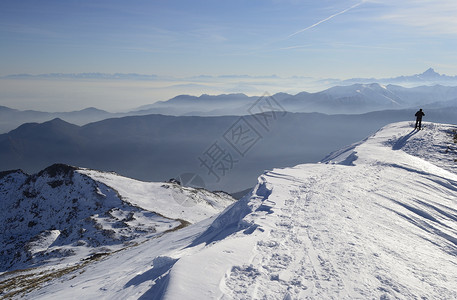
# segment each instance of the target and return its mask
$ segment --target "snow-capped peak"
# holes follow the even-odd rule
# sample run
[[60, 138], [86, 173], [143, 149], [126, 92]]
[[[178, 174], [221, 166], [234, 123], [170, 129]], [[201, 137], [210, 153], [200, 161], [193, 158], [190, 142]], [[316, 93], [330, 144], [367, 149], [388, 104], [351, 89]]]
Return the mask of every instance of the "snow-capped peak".
[[442, 74], [437, 73], [433, 68], [429, 68], [421, 74], [419, 76], [424, 79], [435, 79], [442, 76], [440, 75]]

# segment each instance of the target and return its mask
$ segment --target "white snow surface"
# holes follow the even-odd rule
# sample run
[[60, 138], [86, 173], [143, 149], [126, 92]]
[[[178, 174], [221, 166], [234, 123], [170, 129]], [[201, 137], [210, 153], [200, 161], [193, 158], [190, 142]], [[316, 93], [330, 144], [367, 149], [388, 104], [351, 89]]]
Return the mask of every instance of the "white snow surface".
[[182, 229], [147, 241], [138, 246], [118, 252], [85, 267], [84, 272], [78, 271], [53, 281], [27, 295], [31, 299], [293, 299], [457, 299], [457, 186], [455, 138], [456, 126], [426, 123], [423, 131], [413, 131], [409, 122], [390, 124], [364, 141], [331, 155], [320, 164], [305, 164], [290, 168], [272, 170], [260, 176], [256, 188], [248, 195], [218, 215]]
[[78, 172], [87, 175], [93, 179], [115, 188], [124, 201], [135, 205], [147, 210], [153, 211], [171, 219], [181, 219], [193, 223], [210, 217], [220, 212], [229, 205], [233, 203], [234, 199], [229, 195], [221, 192], [215, 193], [202, 189], [197, 189], [189, 187], [181, 186], [175, 183], [147, 182], [140, 181], [121, 176], [115, 173], [102, 172], [88, 169], [79, 169]]
[[42, 270], [66, 270], [70, 266], [79, 267], [82, 261], [92, 260], [152, 238], [163, 235], [219, 213], [236, 200], [224, 192], [213, 193], [206, 190], [180, 186], [174, 183], [152, 183], [133, 180], [111, 173], [82, 169], [61, 164], [55, 164], [36, 174], [28, 175], [19, 170], [0, 172], [0, 299], [20, 290], [13, 288], [8, 282], [11, 274], [22, 275], [24, 269], [34, 269], [37, 275]]

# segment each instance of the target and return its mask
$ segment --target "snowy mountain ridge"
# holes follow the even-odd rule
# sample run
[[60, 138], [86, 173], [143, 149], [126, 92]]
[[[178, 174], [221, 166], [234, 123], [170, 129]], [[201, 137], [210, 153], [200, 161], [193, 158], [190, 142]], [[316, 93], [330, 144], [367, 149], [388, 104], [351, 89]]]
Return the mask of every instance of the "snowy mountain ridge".
[[[439, 104], [454, 107], [457, 99], [456, 93], [457, 87], [437, 85], [427, 86], [425, 85], [407, 88], [399, 85], [385, 84], [374, 81], [359, 82], [348, 85], [337, 85], [318, 92], [303, 92], [293, 95], [285, 93], [279, 93], [272, 95], [273, 99], [288, 111], [293, 112], [317, 112], [329, 114], [348, 113], [350, 114], [389, 109], [401, 109], [431, 104]], [[204, 95], [199, 96], [181, 95], [166, 101], [160, 101], [150, 105], [144, 106], [140, 112], [145, 113], [158, 113], [172, 115], [198, 115], [203, 116], [244, 115], [258, 98], [241, 94]]]
[[52, 297], [70, 299], [82, 298], [153, 299], [378, 299], [457, 299], [457, 175], [456, 171], [457, 151], [457, 126], [451, 125], [426, 123], [424, 130], [414, 131], [408, 121], [386, 126], [365, 140], [329, 155], [322, 163], [298, 165], [294, 167], [269, 171], [260, 176], [258, 184], [253, 191], [218, 215], [98, 260], [84, 267], [84, 273], [68, 273], [27, 294], [28, 298], [41, 299]]
[[217, 194], [201, 189], [182, 187], [174, 183], [141, 182], [136, 180], [125, 178], [116, 174], [78, 168], [56, 163], [35, 175], [28, 175], [19, 170], [0, 173], [0, 191], [1, 205], [0, 228], [0, 244], [4, 246], [0, 250], [0, 272], [43, 265], [64, 264], [74, 263], [98, 253], [109, 253], [140, 242], [146, 237], [151, 238], [183, 227], [209, 217], [221, 211], [235, 200], [228, 195], [221, 193]]

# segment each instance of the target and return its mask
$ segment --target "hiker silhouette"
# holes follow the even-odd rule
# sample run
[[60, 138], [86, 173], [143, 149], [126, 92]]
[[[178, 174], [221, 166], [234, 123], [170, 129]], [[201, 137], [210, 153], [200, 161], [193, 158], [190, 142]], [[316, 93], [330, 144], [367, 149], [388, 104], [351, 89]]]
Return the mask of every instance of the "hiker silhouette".
[[421, 130], [419, 129], [421, 129], [421, 125], [422, 117], [426, 115], [424, 113], [421, 108], [420, 110], [415, 113], [416, 119], [415, 129]]

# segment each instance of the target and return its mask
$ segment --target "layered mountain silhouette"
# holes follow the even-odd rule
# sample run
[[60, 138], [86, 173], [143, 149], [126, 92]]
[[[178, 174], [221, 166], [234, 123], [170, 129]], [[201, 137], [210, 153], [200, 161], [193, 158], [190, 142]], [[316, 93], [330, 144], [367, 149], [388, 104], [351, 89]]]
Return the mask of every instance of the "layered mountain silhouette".
[[[430, 104], [430, 103], [453, 106], [457, 106], [457, 87], [451, 87], [438, 85], [407, 88], [396, 85], [384, 85], [377, 83], [358, 83], [346, 86], [336, 86], [317, 93], [302, 92], [295, 95], [284, 93], [279, 93], [271, 96], [286, 110], [293, 112], [317, 112], [329, 114], [344, 113], [350, 114], [389, 109], [401, 109]], [[249, 97], [243, 94], [216, 95], [207, 95], [195, 96], [181, 95], [169, 100], [142, 107], [142, 113], [161, 113], [177, 115], [244, 115], [259, 97]]]
[[[279, 93], [272, 95], [273, 99], [286, 110], [292, 112], [317, 112], [329, 114], [336, 114], [340, 113], [351, 114], [364, 113], [377, 110], [415, 108], [419, 106], [442, 107], [457, 107], [457, 87], [436, 85], [407, 88], [397, 85], [383, 85], [379, 83], [368, 82], [337, 86], [315, 93], [303, 92], [293, 95], [285, 93]], [[244, 94], [232, 94], [210, 95], [205, 94], [198, 96], [180, 95], [166, 101], [160, 101], [153, 104], [143, 106], [130, 112], [120, 113], [111, 113], [93, 108], [89, 108], [79, 111], [55, 113], [32, 111], [22, 111], [0, 106], [0, 132], [7, 132], [26, 122], [43, 122], [58, 118], [77, 125], [83, 125], [109, 118], [153, 114], [160, 114], [180, 116], [209, 116], [242, 115], [249, 114], [251, 108], [261, 96], [248, 96]], [[412, 77], [417, 78], [432, 78], [445, 76], [437, 73], [431, 69], [420, 75]]]
[[[115, 171], [127, 177], [150, 181], [164, 181], [188, 172], [200, 174], [211, 189], [219, 189], [235, 192], [253, 186], [258, 173], [270, 168], [294, 165], [305, 162], [316, 162], [322, 159], [322, 154], [354, 142], [363, 138], [384, 125], [392, 122], [413, 119], [415, 110], [393, 110], [356, 115], [327, 115], [315, 113], [286, 113], [271, 121], [268, 127], [260, 126], [261, 115], [207, 117], [187, 116], [178, 117], [159, 115], [154, 115], [114, 118], [79, 126], [57, 119], [42, 123], [31, 123], [25, 124], [6, 134], [0, 135], [0, 170], [21, 169], [29, 173], [37, 172], [54, 163], [62, 163], [106, 171]], [[219, 181], [201, 161], [208, 156], [208, 150], [213, 149], [217, 145], [234, 159], [229, 169], [219, 172]], [[227, 140], [231, 129], [236, 129], [240, 122], [251, 125], [257, 139], [250, 142], [252, 147], [243, 149], [241, 154]], [[426, 116], [423, 121], [455, 122], [457, 109], [446, 109], [425, 110]]]

